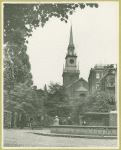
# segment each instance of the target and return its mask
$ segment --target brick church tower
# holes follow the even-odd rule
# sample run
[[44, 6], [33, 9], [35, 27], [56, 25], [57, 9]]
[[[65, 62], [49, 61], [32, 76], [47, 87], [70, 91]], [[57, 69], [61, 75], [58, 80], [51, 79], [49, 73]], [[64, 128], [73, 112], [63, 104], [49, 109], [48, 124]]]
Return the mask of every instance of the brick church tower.
[[69, 45], [67, 51], [67, 53], [65, 59], [65, 67], [63, 69], [63, 75], [62, 73], [63, 79], [63, 86], [67, 87], [69, 85], [73, 83], [77, 80], [79, 79], [79, 73], [80, 75], [79, 67], [77, 67], [77, 55], [76, 55], [74, 50], [75, 48], [73, 42], [73, 38], [72, 27], [71, 25], [70, 36]]

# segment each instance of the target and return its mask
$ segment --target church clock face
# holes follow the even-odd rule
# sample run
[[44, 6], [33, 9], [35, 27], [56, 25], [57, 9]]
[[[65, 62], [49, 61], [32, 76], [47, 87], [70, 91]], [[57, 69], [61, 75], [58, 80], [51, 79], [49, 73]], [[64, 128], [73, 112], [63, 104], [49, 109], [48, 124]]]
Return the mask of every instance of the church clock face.
[[73, 64], [74, 62], [74, 60], [72, 59], [70, 59], [70, 63]]

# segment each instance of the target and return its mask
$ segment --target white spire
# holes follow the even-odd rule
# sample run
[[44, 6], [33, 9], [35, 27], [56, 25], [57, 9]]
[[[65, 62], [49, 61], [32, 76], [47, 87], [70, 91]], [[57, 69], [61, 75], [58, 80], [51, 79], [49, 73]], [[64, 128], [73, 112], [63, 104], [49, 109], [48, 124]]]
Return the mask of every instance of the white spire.
[[73, 43], [73, 35], [72, 30], [72, 26], [71, 24], [70, 36], [69, 45], [71, 46], [75, 45]]

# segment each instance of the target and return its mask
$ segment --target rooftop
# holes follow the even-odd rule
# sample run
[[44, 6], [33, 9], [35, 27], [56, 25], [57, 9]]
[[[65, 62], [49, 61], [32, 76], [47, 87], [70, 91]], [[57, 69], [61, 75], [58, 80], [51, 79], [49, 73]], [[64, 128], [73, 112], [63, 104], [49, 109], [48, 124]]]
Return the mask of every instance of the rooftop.
[[97, 64], [93, 67], [96, 69], [97, 68], [102, 68], [100, 69], [104, 68], [105, 65], [103, 64]]

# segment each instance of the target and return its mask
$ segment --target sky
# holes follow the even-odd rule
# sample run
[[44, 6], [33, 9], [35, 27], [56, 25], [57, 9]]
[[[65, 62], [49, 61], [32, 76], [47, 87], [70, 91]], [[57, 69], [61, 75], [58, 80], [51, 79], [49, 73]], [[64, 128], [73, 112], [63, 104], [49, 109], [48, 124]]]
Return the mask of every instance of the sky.
[[88, 6], [85, 7], [85, 9], [77, 9], [75, 13], [69, 17], [68, 23], [60, 21], [60, 19], [53, 17], [47, 22], [43, 28], [39, 27], [33, 31], [32, 37], [28, 39], [29, 42], [27, 46], [28, 48], [27, 53], [29, 56], [29, 60], [31, 64], [31, 72], [33, 76], [33, 81], [35, 86], [39, 89], [39, 88], [43, 89], [45, 84], [48, 85], [52, 82], [57, 83], [63, 84], [62, 82], [63, 64], [65, 64], [65, 58], [67, 50], [69, 44], [70, 28], [72, 23], [73, 39], [75, 47], [75, 50], [77, 54], [77, 61], [79, 61], [80, 77], [81, 77], [88, 81], [89, 72], [91, 68], [92, 68], [97, 64], [119, 64], [119, 2], [115, 1], [116, 2], [96, 2], [100, 6], [97, 8], [91, 8]]

